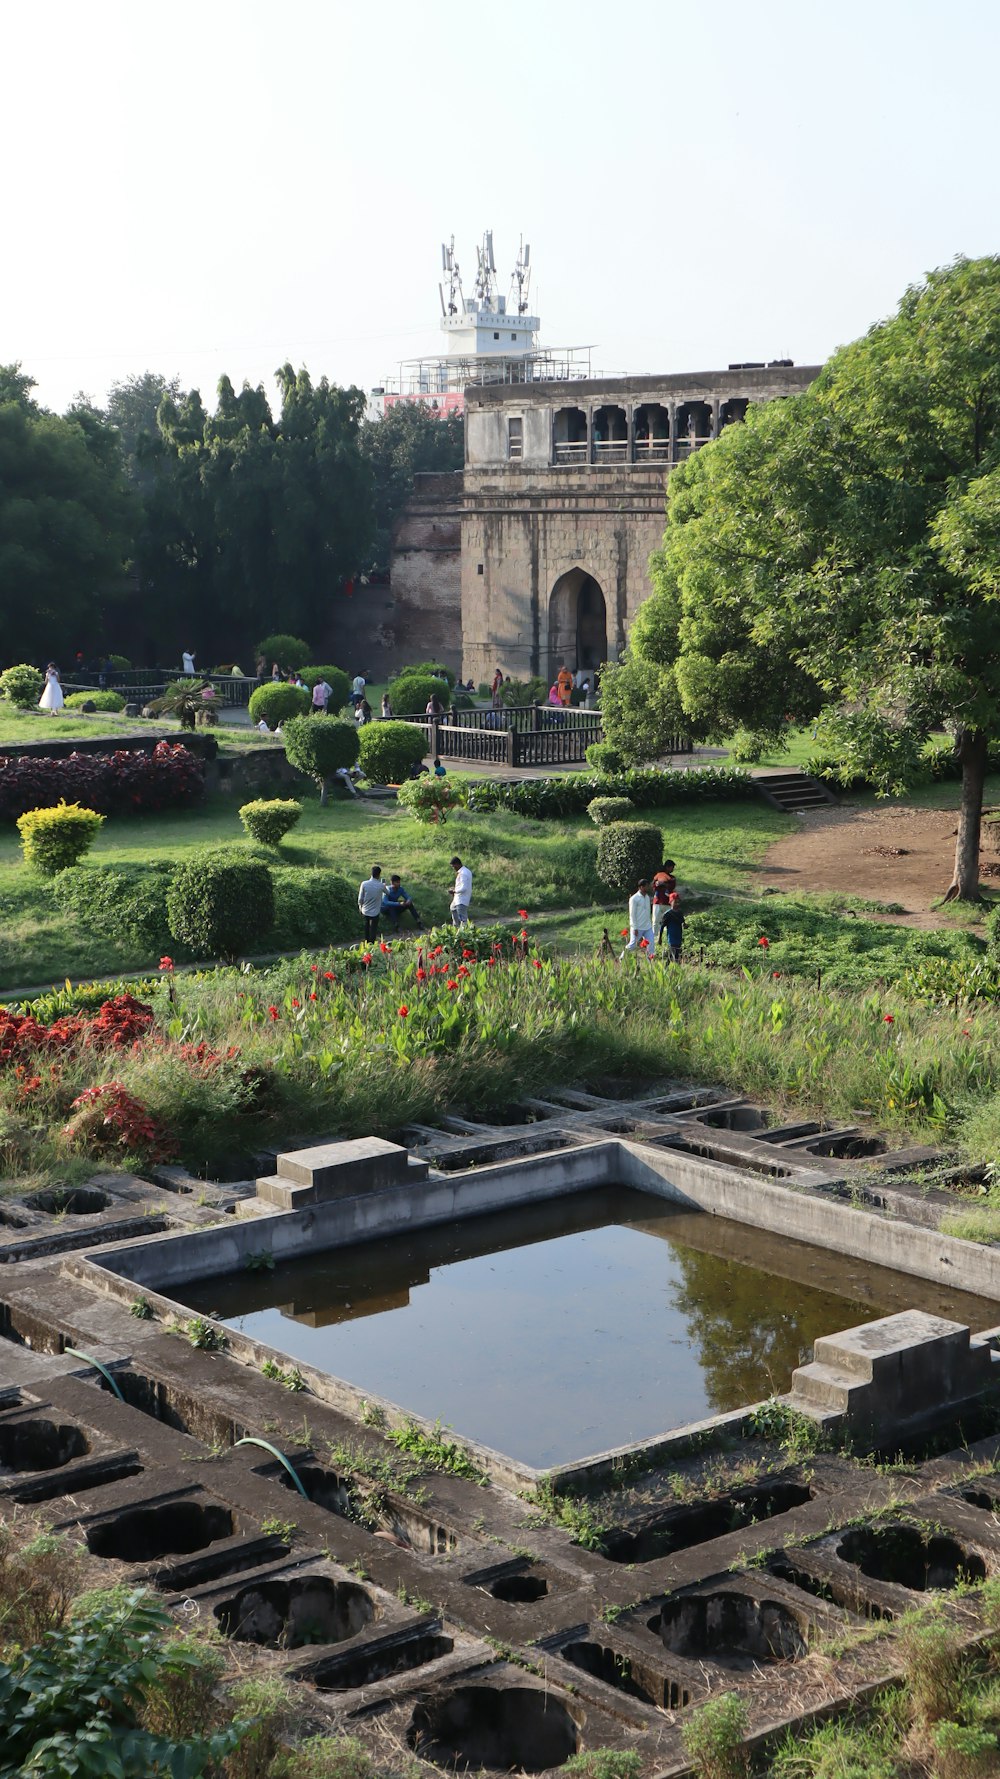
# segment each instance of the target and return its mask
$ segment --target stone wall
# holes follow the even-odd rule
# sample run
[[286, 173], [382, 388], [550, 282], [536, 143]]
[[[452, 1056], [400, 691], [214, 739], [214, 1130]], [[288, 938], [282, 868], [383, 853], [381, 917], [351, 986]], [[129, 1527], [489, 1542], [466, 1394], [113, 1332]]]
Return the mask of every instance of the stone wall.
[[463, 475], [461, 471], [417, 475], [414, 492], [397, 525], [392, 547], [390, 599], [377, 636], [379, 678], [415, 659], [439, 659], [459, 673], [462, 663], [461, 572], [460, 564]]

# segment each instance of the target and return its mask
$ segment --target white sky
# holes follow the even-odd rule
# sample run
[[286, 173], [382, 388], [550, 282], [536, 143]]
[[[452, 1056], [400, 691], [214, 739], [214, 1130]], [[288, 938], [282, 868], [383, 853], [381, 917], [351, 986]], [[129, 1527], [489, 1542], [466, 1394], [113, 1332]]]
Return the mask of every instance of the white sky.
[[7, 250], [0, 288], [0, 363], [20, 358], [46, 404], [61, 409], [81, 387], [101, 401], [111, 380], [152, 368], [211, 394], [221, 372], [267, 386], [281, 360], [367, 388], [402, 358], [436, 350], [441, 240], [454, 233], [462, 270], [473, 271], [475, 242], [492, 226], [502, 290], [522, 231], [529, 240], [545, 345], [595, 344], [594, 369], [680, 371], [781, 356], [814, 363], [893, 308], [906, 285], [959, 252], [975, 255], [1000, 249], [1000, 166], [993, 91], [1000, 59], [1000, 8], [991, 0], [489, 0], [89, 0], [4, 0], [0, 142]]

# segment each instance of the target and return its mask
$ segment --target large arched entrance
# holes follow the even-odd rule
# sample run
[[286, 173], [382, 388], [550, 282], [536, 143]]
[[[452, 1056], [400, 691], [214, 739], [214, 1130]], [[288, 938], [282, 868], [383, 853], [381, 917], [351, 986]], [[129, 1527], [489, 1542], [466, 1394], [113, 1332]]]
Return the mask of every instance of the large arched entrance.
[[561, 666], [565, 665], [574, 671], [579, 668], [593, 675], [608, 656], [606, 606], [602, 589], [596, 579], [579, 566], [560, 577], [554, 587], [549, 601], [548, 650], [548, 679], [551, 684]]

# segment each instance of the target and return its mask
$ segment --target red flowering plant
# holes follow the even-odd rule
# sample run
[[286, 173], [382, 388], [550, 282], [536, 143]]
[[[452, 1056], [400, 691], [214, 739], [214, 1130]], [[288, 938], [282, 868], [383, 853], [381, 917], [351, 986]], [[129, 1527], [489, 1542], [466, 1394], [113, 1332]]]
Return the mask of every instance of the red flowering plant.
[[106, 1153], [122, 1153], [141, 1157], [146, 1163], [166, 1160], [176, 1153], [176, 1146], [160, 1121], [118, 1081], [111, 1081], [87, 1089], [73, 1100], [70, 1108], [71, 1116], [61, 1131], [61, 1140], [68, 1147]]

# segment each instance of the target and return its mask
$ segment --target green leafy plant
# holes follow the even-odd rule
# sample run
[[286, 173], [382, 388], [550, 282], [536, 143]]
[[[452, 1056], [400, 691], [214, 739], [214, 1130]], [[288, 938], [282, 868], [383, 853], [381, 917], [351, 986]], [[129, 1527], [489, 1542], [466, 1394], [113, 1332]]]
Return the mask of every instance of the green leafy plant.
[[469, 1453], [456, 1442], [442, 1438], [442, 1426], [438, 1420], [430, 1434], [413, 1422], [389, 1430], [388, 1437], [399, 1449], [416, 1457], [422, 1467], [443, 1471], [482, 1483], [486, 1480], [484, 1472], [477, 1466]]
[[186, 1331], [188, 1339], [193, 1347], [206, 1351], [221, 1351], [227, 1346], [227, 1338], [224, 1332], [202, 1316], [196, 1316], [189, 1321]]
[[445, 711], [450, 707], [452, 689], [447, 679], [426, 673], [407, 672], [393, 681], [390, 693], [392, 708], [396, 715], [422, 715], [429, 701], [436, 696]]
[[153, 1309], [144, 1295], [140, 1295], [129, 1305], [131, 1315], [139, 1320], [149, 1320], [153, 1318]]
[[248, 1252], [244, 1260], [244, 1270], [251, 1272], [273, 1272], [275, 1265], [275, 1259], [273, 1254], [269, 1249]]
[[597, 772], [605, 775], [620, 774], [626, 769], [626, 763], [619, 749], [609, 742], [593, 742], [585, 749], [585, 756], [589, 765]]
[[453, 779], [440, 779], [431, 775], [404, 782], [399, 786], [397, 797], [398, 804], [407, 809], [422, 823], [444, 822], [448, 811], [465, 806], [467, 799], [467, 786], [460, 781]]
[[10, 667], [0, 673], [0, 697], [20, 709], [27, 709], [37, 705], [43, 688], [44, 676], [39, 670], [28, 664], [23, 663]]
[[634, 815], [636, 806], [631, 799], [624, 797], [600, 797], [592, 799], [587, 808], [587, 813], [593, 823], [599, 827], [607, 826], [614, 822], [627, 821]]
[[256, 725], [264, 721], [272, 732], [291, 718], [307, 714], [311, 705], [311, 692], [288, 682], [274, 681], [259, 685], [251, 695], [248, 708], [250, 719]]
[[299, 671], [308, 659], [311, 652], [310, 645], [300, 638], [288, 633], [272, 633], [257, 644], [254, 651], [255, 658], [265, 660], [265, 672], [270, 672], [274, 661], [282, 671]]
[[377, 1779], [377, 1770], [371, 1757], [357, 1737], [319, 1735], [306, 1738], [295, 1745], [293, 1749], [277, 1755], [269, 1771], [268, 1779]]
[[72, 692], [65, 697], [65, 708], [73, 710], [84, 710], [88, 706], [97, 712], [121, 713], [125, 710], [126, 700], [121, 694], [112, 690], [95, 688], [89, 690]]
[[618, 821], [600, 830], [597, 859], [597, 875], [614, 894], [625, 896], [634, 893], [638, 881], [643, 878], [650, 880], [661, 865], [664, 841], [660, 829], [651, 823]]
[[292, 1540], [298, 1528], [295, 1522], [271, 1516], [261, 1520], [260, 1527], [263, 1536], [272, 1536], [286, 1543]]
[[684, 1748], [698, 1779], [743, 1779], [749, 1770], [748, 1752], [744, 1744], [748, 1723], [747, 1707], [736, 1694], [721, 1694], [696, 1710], [681, 1732]]
[[298, 823], [302, 815], [302, 806], [294, 799], [256, 799], [242, 805], [239, 810], [240, 819], [249, 837], [260, 844], [277, 847], [286, 834]]
[[598, 1747], [572, 1756], [562, 1765], [561, 1772], [575, 1779], [638, 1779], [643, 1767], [643, 1758], [636, 1750], [624, 1750]]
[[286, 1371], [272, 1359], [268, 1358], [261, 1363], [261, 1371], [264, 1376], [280, 1383], [287, 1389], [295, 1393], [305, 1391], [308, 1387], [304, 1378], [298, 1368], [293, 1366]]
[[233, 958], [259, 941], [273, 928], [275, 916], [274, 888], [267, 865], [232, 855], [205, 854], [193, 857], [177, 868], [170, 882], [167, 898], [167, 915], [171, 936], [189, 946], [197, 955]]
[[56, 807], [32, 809], [18, 818], [17, 826], [21, 839], [25, 862], [49, 878], [66, 869], [76, 866], [91, 846], [105, 820], [104, 816], [90, 809], [61, 801]]
[[391, 721], [365, 724], [359, 735], [360, 764], [365, 777], [375, 784], [397, 784], [408, 778], [413, 768], [423, 760], [426, 750], [426, 739], [422, 728], [416, 725]]
[[293, 767], [314, 779], [320, 790], [320, 804], [325, 806], [329, 779], [341, 769], [350, 769], [359, 757], [359, 735], [355, 726], [326, 715], [294, 717], [284, 725], [283, 736], [286, 758]]

